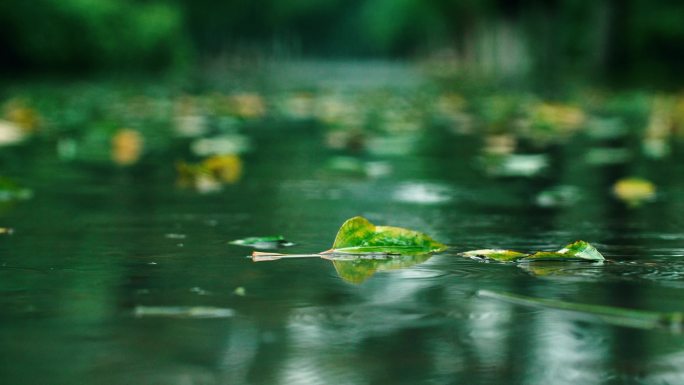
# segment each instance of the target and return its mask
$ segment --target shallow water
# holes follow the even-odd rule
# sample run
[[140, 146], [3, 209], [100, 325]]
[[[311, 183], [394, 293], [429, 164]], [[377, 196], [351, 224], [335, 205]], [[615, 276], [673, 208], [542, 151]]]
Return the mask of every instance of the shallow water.
[[[551, 159], [549, 169], [539, 177], [500, 177], [487, 175], [477, 161], [484, 141], [480, 135], [455, 133], [440, 126], [429, 127], [420, 144], [401, 154], [351, 154], [362, 161], [379, 162], [390, 172], [374, 177], [329, 171], [325, 163], [341, 151], [325, 148], [325, 129], [305, 120], [253, 124], [248, 133], [254, 149], [243, 156], [244, 170], [240, 180], [208, 195], [177, 187], [170, 155], [127, 169], [57, 161], [52, 144], [35, 143], [29, 148], [14, 149], [4, 160], [4, 173], [34, 190], [34, 198], [3, 208], [0, 225], [13, 227], [14, 233], [0, 237], [0, 381], [4, 384], [592, 384], [675, 384], [684, 382], [684, 336], [663, 331], [634, 329], [612, 325], [560, 310], [523, 307], [474, 295], [484, 289], [554, 299], [655, 311], [679, 311], [684, 297], [684, 221], [682, 147], [677, 143], [667, 159], [598, 166], [582, 161], [587, 138], [579, 137], [545, 151]], [[379, 271], [358, 285], [342, 280], [329, 260], [307, 259], [255, 263], [246, 257], [252, 249], [226, 244], [230, 240], [251, 236], [281, 234], [297, 244], [286, 252], [315, 252], [328, 249], [341, 222], [358, 214], [375, 222], [421, 230], [452, 248], [406, 269]], [[483, 248], [508, 248], [526, 251], [554, 250], [579, 238], [593, 243], [611, 262], [601, 265], [574, 262], [542, 268], [480, 262], [457, 256], [458, 251]], [[613, 182], [638, 170], [658, 185], [658, 199], [633, 209], [609, 193]], [[534, 204], [537, 193], [555, 185], [575, 185], [583, 199], [568, 206], [544, 208]], [[135, 309], [199, 307], [228, 309], [214, 318], [183, 314], [142, 316]], [[23, 155], [22, 162], [8, 160]]]

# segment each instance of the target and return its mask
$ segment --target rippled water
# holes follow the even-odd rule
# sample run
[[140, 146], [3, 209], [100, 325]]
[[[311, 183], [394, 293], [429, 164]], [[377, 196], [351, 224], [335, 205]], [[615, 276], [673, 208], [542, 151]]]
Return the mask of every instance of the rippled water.
[[[339, 153], [324, 147], [324, 130], [302, 122], [275, 129], [267, 124], [252, 129], [253, 151], [244, 157], [244, 177], [219, 193], [205, 194], [175, 188], [173, 159], [128, 170], [101, 169], [78, 163], [55, 162], [52, 148], [38, 143], [24, 164], [8, 163], [6, 171], [34, 190], [34, 198], [4, 210], [1, 225], [14, 227], [14, 234], [0, 237], [0, 383], [7, 384], [667, 384], [684, 383], [684, 336], [661, 331], [618, 327], [559, 310], [523, 307], [474, 295], [483, 289], [577, 302], [659, 311], [681, 311], [684, 298], [684, 208], [681, 151], [662, 161], [639, 163], [658, 184], [658, 200], [632, 209], [610, 195], [612, 181], [630, 172], [630, 165], [594, 166], [576, 159], [582, 147], [551, 153], [551, 171], [538, 178], [488, 177], [477, 164], [481, 138], [432, 127], [428, 143], [401, 156], [368, 156], [368, 161], [381, 162], [392, 171], [379, 177], [341, 175], [327, 170], [324, 162]], [[451, 246], [450, 250], [409, 268], [378, 272], [359, 285], [341, 279], [330, 260], [308, 259], [255, 263], [245, 257], [252, 251], [226, 242], [248, 236], [281, 234], [297, 244], [287, 252], [313, 252], [328, 249], [341, 222], [358, 214], [378, 223], [418, 229]], [[579, 263], [520, 266], [475, 261], [455, 255], [461, 251], [482, 248], [509, 248], [526, 251], [553, 250], [579, 238], [593, 243], [610, 261], [602, 265]], [[574, 185], [583, 195], [583, 200], [567, 207], [541, 208], [534, 203], [536, 194], [553, 185]], [[226, 311], [213, 318], [178, 315], [139, 316], [136, 307], [201, 307]]]

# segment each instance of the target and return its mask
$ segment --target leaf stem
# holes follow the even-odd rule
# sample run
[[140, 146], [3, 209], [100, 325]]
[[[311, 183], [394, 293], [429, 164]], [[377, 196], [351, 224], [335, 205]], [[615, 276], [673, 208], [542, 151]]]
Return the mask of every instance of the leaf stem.
[[307, 258], [324, 257], [319, 254], [284, 254], [276, 253], [260, 252], [254, 251], [252, 254], [252, 260], [255, 262], [272, 261], [282, 259]]

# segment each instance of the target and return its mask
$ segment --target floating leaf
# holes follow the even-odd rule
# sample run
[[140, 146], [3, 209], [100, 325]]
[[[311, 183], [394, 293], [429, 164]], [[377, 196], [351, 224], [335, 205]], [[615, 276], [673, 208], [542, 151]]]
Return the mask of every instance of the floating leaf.
[[236, 155], [217, 155], [208, 158], [198, 164], [182, 162], [177, 163], [178, 185], [182, 187], [192, 187], [202, 193], [219, 192], [224, 184], [231, 184], [237, 182], [242, 175], [242, 160]]
[[123, 166], [128, 166], [136, 163], [142, 154], [144, 141], [142, 136], [138, 131], [130, 129], [121, 129], [112, 137], [111, 158], [117, 164]]
[[584, 123], [585, 119], [585, 115], [582, 110], [573, 106], [547, 103], [543, 103], [536, 106], [532, 112], [532, 120], [533, 124], [541, 129], [545, 129], [555, 131], [561, 133], [576, 129]]
[[629, 206], [634, 207], [638, 206], [644, 202], [655, 198], [656, 188], [654, 184], [646, 179], [636, 178], [625, 178], [616, 182], [613, 187], [613, 192], [615, 196], [629, 205]]
[[31, 132], [36, 130], [41, 122], [41, 118], [37, 111], [29, 106], [26, 101], [18, 99], [12, 99], [6, 103], [4, 107], [5, 117], [10, 121], [17, 125], [25, 132]]
[[561, 261], [574, 260], [603, 261], [605, 259], [597, 249], [590, 244], [584, 241], [576, 241], [555, 252], [546, 252], [548, 251], [537, 252], [531, 255], [515, 251], [500, 249], [486, 249], [469, 251], [460, 253], [460, 255], [473, 258], [473, 257], [489, 259], [504, 262], [535, 261]]
[[421, 254], [442, 251], [447, 247], [423, 233], [398, 227], [386, 226], [376, 226], [363, 217], [355, 217], [348, 220], [343, 224], [338, 232], [332, 247], [327, 253], [359, 254], [372, 253], [401, 254]]
[[188, 307], [180, 306], [176, 307], [172, 306], [168, 307], [156, 306], [137, 306], [133, 312], [136, 317], [161, 317], [184, 318], [228, 318], [235, 315], [235, 311], [229, 308], [207, 307]]
[[17, 184], [13, 181], [9, 179], [0, 177], [0, 202], [5, 202], [30, 199], [33, 195], [32, 190], [22, 187]]
[[252, 252], [252, 260], [256, 262], [300, 258], [322, 258], [331, 260], [339, 276], [350, 283], [361, 283], [373, 275], [376, 271], [406, 268], [425, 261], [431, 257], [430, 253], [446, 250], [446, 246], [436, 241], [423, 233], [398, 227], [386, 226], [376, 226], [363, 217], [355, 217], [344, 222], [337, 234], [332, 249], [316, 254], [287, 254], [256, 252]]
[[23, 129], [14, 123], [8, 121], [0, 120], [0, 146], [12, 145], [20, 143], [25, 139], [26, 135]]
[[500, 300], [519, 305], [554, 309], [567, 311], [591, 317], [607, 323], [619, 326], [630, 327], [645, 329], [663, 329], [668, 330], [674, 333], [681, 333], [684, 326], [684, 313], [678, 312], [664, 313], [630, 309], [607, 306], [567, 302], [558, 300], [537, 298], [502, 292], [496, 292], [485, 290], [480, 290], [477, 294], [482, 297]]
[[346, 176], [368, 177], [375, 178], [384, 176], [392, 172], [391, 167], [388, 163], [379, 161], [373, 162], [369, 162], [363, 161], [357, 158], [345, 156], [338, 156], [330, 158], [324, 165], [327, 171]]
[[523, 154], [499, 155], [487, 154], [479, 159], [488, 174], [498, 177], [533, 177], [543, 172], [549, 166], [549, 160], [547, 154]]
[[0, 227], [0, 235], [10, 235], [14, 233], [14, 229], [13, 228], [5, 227]]
[[242, 160], [236, 155], [228, 154], [230, 155], [219, 155], [210, 157], [202, 162], [202, 166], [219, 180], [224, 183], [233, 183], [240, 179], [242, 172]]
[[205, 156], [227, 154], [241, 154], [249, 151], [251, 146], [249, 138], [243, 135], [237, 134], [222, 134], [224, 135], [213, 137], [196, 139], [191, 145], [191, 149], [194, 154], [198, 156]]
[[537, 252], [524, 258], [525, 261], [548, 260], [576, 260], [599, 261], [604, 261], [605, 259], [601, 253], [597, 249], [587, 242], [583, 241], [576, 241], [555, 252]]
[[558, 251], [558, 253], [586, 260], [592, 260], [601, 261], [605, 259], [601, 253], [597, 249], [587, 242], [583, 241], [577, 241], [573, 243], [568, 245], [562, 249]]
[[578, 187], [561, 185], [543, 191], [536, 196], [535, 202], [538, 206], [547, 208], [564, 207], [568, 207], [577, 203], [581, 197]]
[[275, 249], [285, 247], [293, 246], [295, 243], [285, 240], [283, 236], [268, 236], [264, 237], [250, 237], [242, 239], [235, 240], [228, 243], [235, 245], [251, 247], [257, 249]]
[[182, 115], [174, 118], [175, 130], [177, 135], [183, 137], [198, 137], [205, 134], [209, 131], [208, 127], [207, 118], [202, 115]]
[[587, 150], [585, 157], [586, 162], [591, 165], [600, 166], [622, 164], [629, 162], [633, 156], [631, 150], [627, 148], [595, 147]]
[[251, 93], [242, 93], [238, 94], [234, 94], [229, 97], [229, 105], [231, 110], [236, 116], [247, 119], [255, 118], [259, 118], [265, 115], [266, 109], [263, 99], [259, 94]]
[[489, 259], [500, 261], [515, 261], [524, 258], [528, 256], [528, 254], [523, 253], [515, 251], [500, 249], [482, 249], [478, 250], [474, 250], [461, 253], [460, 255], [472, 258]]
[[432, 183], [404, 183], [397, 186], [392, 198], [397, 201], [410, 203], [423, 204], [437, 204], [446, 202], [452, 199], [451, 194], [448, 187]]

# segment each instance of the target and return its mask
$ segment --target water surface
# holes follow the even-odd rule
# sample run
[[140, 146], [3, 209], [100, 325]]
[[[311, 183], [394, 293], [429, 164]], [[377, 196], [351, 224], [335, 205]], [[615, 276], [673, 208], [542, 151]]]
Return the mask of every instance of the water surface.
[[[684, 221], [682, 147], [675, 140], [672, 154], [665, 159], [595, 165], [585, 159], [595, 144], [581, 133], [564, 143], [526, 152], [548, 155], [548, 169], [534, 177], [490, 175], [480, 162], [487, 135], [461, 132], [446, 124], [423, 124], [419, 135], [401, 142], [381, 142], [376, 151], [327, 148], [328, 129], [306, 117], [257, 121], [240, 132], [250, 138], [252, 150], [242, 155], [242, 177], [217, 192], [205, 193], [177, 187], [174, 164], [184, 153], [165, 153], [128, 168], [59, 160], [52, 142], [35, 142], [19, 148], [3, 148], [3, 173], [33, 190], [34, 198], [3, 207], [0, 225], [14, 228], [13, 235], [0, 235], [0, 378], [3, 384], [636, 384], [674, 384], [684, 382], [684, 337], [664, 331], [633, 329], [607, 324], [559, 310], [522, 307], [474, 295], [480, 289], [503, 291], [537, 297], [656, 311], [679, 311], [684, 297]], [[342, 221], [361, 214], [376, 223], [419, 229], [452, 247], [410, 268], [378, 272], [358, 285], [342, 279], [328, 260], [308, 259], [255, 263], [246, 257], [252, 249], [226, 244], [241, 237], [280, 234], [297, 244], [287, 252], [314, 252], [328, 249]], [[525, 251], [553, 250], [577, 239], [590, 241], [612, 262], [604, 264], [569, 263], [542, 270], [466, 259], [456, 253], [478, 248], [509, 248]], [[614, 197], [610, 187], [619, 178], [636, 174], [649, 177], [658, 187], [657, 200], [632, 208]], [[225, 317], [135, 316], [140, 307], [201, 307], [231, 309]], [[574, 186], [580, 198], [572, 204], [540, 208], [536, 197], [540, 192], [559, 185]], [[347, 156], [381, 171], [374, 173], [339, 171], [329, 161]], [[340, 88], [338, 67], [331, 81], [324, 82], [324, 90]], [[411, 70], [392, 67], [386, 76], [392, 79], [399, 71], [417, 77]], [[402, 81], [400, 88], [425, 86], [413, 81]]]

